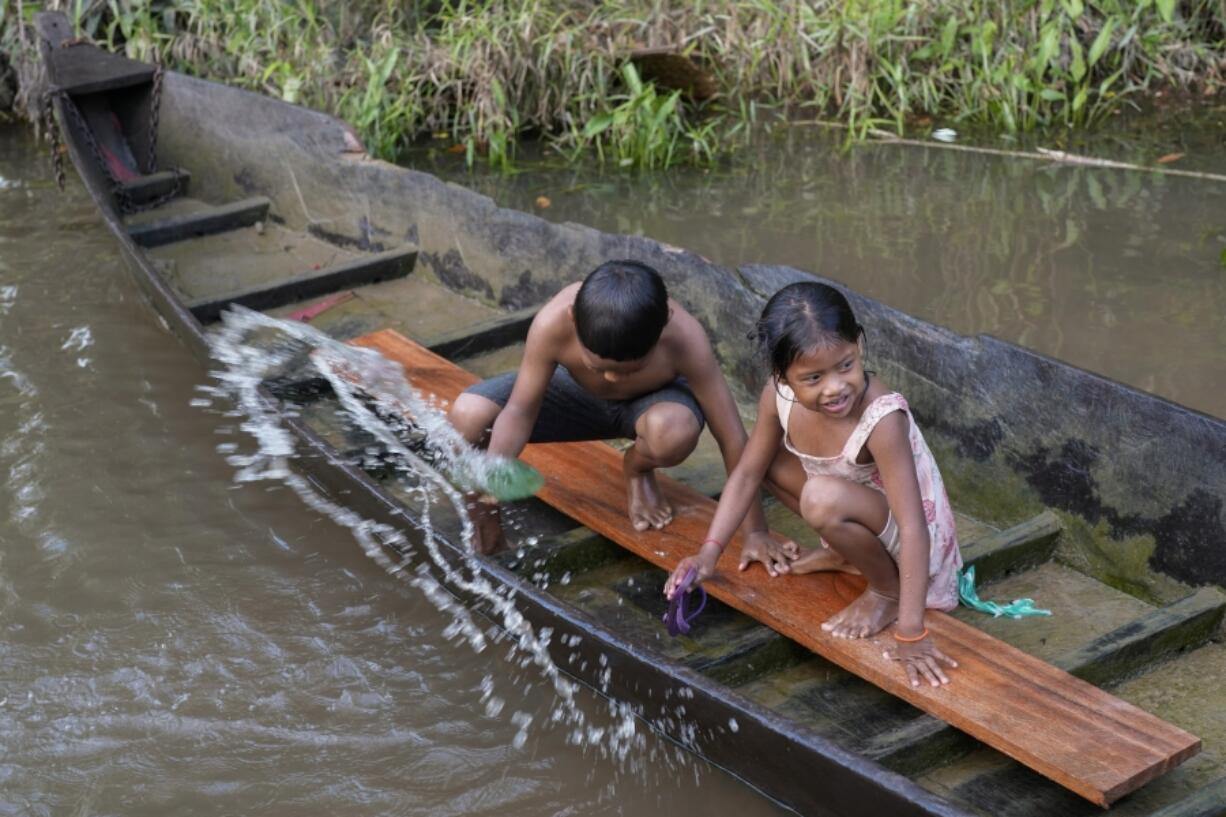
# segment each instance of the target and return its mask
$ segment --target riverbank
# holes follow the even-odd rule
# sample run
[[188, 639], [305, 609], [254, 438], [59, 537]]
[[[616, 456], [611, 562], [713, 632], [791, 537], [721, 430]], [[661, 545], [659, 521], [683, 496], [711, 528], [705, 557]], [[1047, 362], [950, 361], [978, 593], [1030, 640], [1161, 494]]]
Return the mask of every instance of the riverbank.
[[[394, 160], [410, 145], [431, 138], [468, 159], [507, 168], [524, 139], [541, 139], [567, 160], [594, 154], [609, 164], [654, 168], [680, 163], [710, 163], [735, 145], [767, 109], [793, 116], [823, 116], [846, 124], [853, 139], [875, 128], [924, 134], [943, 126], [974, 126], [1007, 133], [1087, 127], [1157, 92], [1213, 97], [1226, 79], [1226, 6], [1205, 0], [1041, 0], [1005, 3], [971, 0], [835, 3], [726, 0], [680, 4], [646, 0], [509, 0], [499, 3], [446, 0], [411, 8], [386, 2], [284, 4], [267, 0], [212, 0], [192, 4], [171, 0], [128, 4], [48, 2], [47, 7], [65, 7], [83, 35], [122, 49], [136, 59], [158, 58], [176, 70], [257, 90], [338, 115], [355, 125], [374, 154]], [[0, 47], [20, 59], [32, 40], [18, 23], [18, 10], [6, 3], [0, 11]]]

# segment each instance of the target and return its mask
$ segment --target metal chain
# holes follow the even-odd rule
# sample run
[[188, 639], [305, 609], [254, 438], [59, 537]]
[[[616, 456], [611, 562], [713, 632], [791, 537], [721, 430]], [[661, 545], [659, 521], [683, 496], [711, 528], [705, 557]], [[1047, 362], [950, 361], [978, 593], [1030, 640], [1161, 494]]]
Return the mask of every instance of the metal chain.
[[146, 167], [146, 173], [151, 174], [157, 171], [157, 144], [162, 84], [164, 69], [159, 63], [155, 69], [152, 81], [149, 131], [148, 132], [148, 155]]
[[54, 176], [59, 190], [64, 191], [66, 182], [63, 153], [64, 147], [57, 119], [53, 109], [54, 94], [49, 91], [43, 94], [42, 105], [42, 113], [43, 125], [51, 145], [52, 160]]
[[[157, 147], [164, 68], [159, 62], [155, 67], [150, 94], [150, 117], [148, 135], [148, 156], [146, 166], [146, 174], [157, 173]], [[153, 209], [179, 196], [182, 184], [182, 176], [175, 169], [173, 183], [166, 193], [139, 206], [140, 210]]]

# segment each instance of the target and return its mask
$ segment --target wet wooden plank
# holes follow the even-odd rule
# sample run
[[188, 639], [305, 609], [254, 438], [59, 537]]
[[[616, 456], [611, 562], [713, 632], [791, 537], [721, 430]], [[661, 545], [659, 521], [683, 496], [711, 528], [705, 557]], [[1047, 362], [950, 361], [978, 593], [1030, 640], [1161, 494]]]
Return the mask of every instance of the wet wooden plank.
[[416, 248], [401, 248], [385, 252], [360, 256], [320, 271], [312, 270], [289, 277], [269, 286], [257, 286], [224, 295], [199, 299], [187, 305], [201, 323], [216, 321], [223, 310], [235, 304], [258, 310], [266, 310], [335, 292], [339, 290], [406, 276], [412, 271], [417, 255]]
[[[937, 613], [928, 614], [929, 627], [944, 649], [961, 663], [951, 688], [911, 687], [897, 665], [882, 657], [889, 635], [865, 640], [834, 639], [815, 626], [856, 598], [864, 587], [860, 577], [826, 573], [772, 580], [762, 570], [738, 571], [739, 537], [730, 544], [717, 573], [706, 585], [710, 594], [907, 702], [948, 722], [1094, 803], [1107, 805], [1200, 751], [1199, 739], [1099, 689], [951, 617]], [[702, 540], [716, 503], [674, 480], [661, 479], [661, 487], [678, 513], [673, 523], [662, 531], [635, 532], [627, 517], [618, 453], [602, 443], [529, 445], [522, 457], [547, 476], [539, 498], [659, 567], [670, 570]], [[452, 399], [476, 377], [389, 329], [353, 340], [401, 363], [410, 382], [442, 399]]]
[[492, 557], [508, 568], [524, 574], [545, 574], [550, 581], [557, 581], [567, 574], [582, 573], [628, 557], [618, 545], [584, 527], [578, 527], [559, 535], [550, 537], [535, 547], [521, 551], [514, 548], [509, 548]]
[[186, 239], [213, 234], [252, 225], [266, 217], [272, 202], [265, 197], [255, 197], [248, 199], [179, 216], [156, 220], [129, 226], [128, 231], [135, 242], [143, 247], [150, 248]]
[[1049, 560], [1053, 552], [1062, 527], [1058, 517], [1050, 511], [1045, 511], [1032, 518], [1007, 529], [979, 539], [962, 548], [964, 562], [968, 565], [974, 564], [976, 569], [976, 583], [981, 585], [999, 578], [1008, 573], [1028, 568]]
[[454, 359], [475, 356], [505, 346], [521, 342], [525, 339], [532, 321], [539, 310], [539, 306], [533, 306], [475, 325], [462, 328], [430, 340], [426, 345], [432, 351], [441, 356]]

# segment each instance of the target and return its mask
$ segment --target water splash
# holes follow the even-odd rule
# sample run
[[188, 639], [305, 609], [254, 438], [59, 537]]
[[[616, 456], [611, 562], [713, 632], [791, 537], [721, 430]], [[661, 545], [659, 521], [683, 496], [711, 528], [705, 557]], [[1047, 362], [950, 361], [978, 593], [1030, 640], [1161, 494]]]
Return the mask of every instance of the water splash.
[[[81, 326], [72, 329], [70, 335], [61, 346], [61, 350], [72, 352], [81, 351], [93, 345], [93, 340], [90, 326]], [[77, 358], [76, 363], [79, 368], [85, 368], [92, 362], [90, 358], [82, 356]]]
[[47, 427], [42, 412], [37, 410], [39, 391], [30, 378], [16, 367], [7, 348], [0, 344], [0, 383], [7, 381], [14, 397], [10, 402], [17, 407], [13, 433], [0, 440], [0, 462], [8, 465], [6, 487], [13, 500], [10, 521], [19, 529], [30, 532], [35, 530], [41, 501], [46, 495], [36, 466], [45, 450], [44, 438]]
[[[255, 453], [241, 454], [231, 442], [218, 446], [236, 470], [236, 481], [276, 480], [288, 486], [310, 507], [348, 529], [371, 559], [421, 592], [451, 622], [443, 636], [465, 642], [478, 653], [491, 643], [469, 609], [453, 593], [472, 599], [501, 627], [494, 640], [508, 643], [506, 672], [514, 682], [519, 671], [531, 668], [552, 690], [555, 705], [542, 725], [565, 729], [567, 743], [616, 761], [619, 773], [671, 770], [691, 763], [682, 746], [694, 745], [700, 729], [685, 719], [686, 689], [677, 690], [673, 713], [648, 724], [680, 739], [681, 745], [656, 744], [649, 750], [641, 728], [642, 708], [609, 697], [609, 725], [597, 725], [578, 704], [576, 684], [563, 675], [548, 653], [553, 632], [535, 629], [515, 605], [511, 589], [488, 581], [472, 551], [473, 526], [465, 510], [463, 494], [443, 474], [484, 478], [497, 463], [469, 446], [448, 422], [440, 404], [411, 388], [401, 367], [371, 350], [343, 344], [302, 323], [280, 320], [239, 307], [225, 314], [219, 330], [211, 338], [212, 355], [223, 367], [211, 373], [216, 385], [200, 389], [211, 397], [193, 400], [193, 405], [211, 404], [219, 398], [236, 408], [227, 414], [242, 418], [239, 428], [258, 443]], [[391, 465], [416, 513], [404, 517], [416, 533], [412, 538], [393, 526], [367, 518], [323, 495], [291, 466], [297, 437], [282, 422], [285, 408], [266, 399], [259, 386], [296, 366], [326, 377], [350, 424], [378, 442], [380, 461]], [[445, 546], [434, 528], [434, 507], [449, 507], [461, 526], [462, 552]], [[508, 702], [496, 692], [493, 674], [481, 683], [480, 703], [488, 717], [500, 717]], [[508, 720], [518, 728], [512, 745], [523, 746], [535, 722], [532, 714], [512, 710]], [[608, 698], [613, 672], [601, 654], [597, 688]], [[578, 659], [579, 636], [562, 644], [571, 648], [571, 663]], [[674, 690], [664, 690], [662, 698], [672, 700]], [[352, 382], [362, 382], [361, 394]]]
[[93, 340], [91, 330], [89, 326], [81, 326], [72, 329], [69, 336], [61, 346], [61, 350], [72, 351], [81, 351], [87, 348], [93, 344]]

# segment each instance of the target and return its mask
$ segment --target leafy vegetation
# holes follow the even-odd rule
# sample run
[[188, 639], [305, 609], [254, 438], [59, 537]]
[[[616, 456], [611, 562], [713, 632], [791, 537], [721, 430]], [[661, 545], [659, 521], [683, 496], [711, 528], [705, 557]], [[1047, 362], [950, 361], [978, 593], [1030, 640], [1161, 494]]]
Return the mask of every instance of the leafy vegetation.
[[[394, 159], [409, 142], [432, 134], [461, 146], [469, 158], [508, 168], [518, 139], [543, 138], [571, 157], [590, 152], [619, 165], [653, 168], [680, 162], [711, 162], [762, 106], [838, 119], [850, 126], [853, 137], [884, 126], [901, 131], [936, 118], [1011, 131], [1087, 126], [1150, 90], [1171, 87], [1216, 94], [1226, 71], [1226, 4], [1220, 0], [657, 0], [358, 0], [346, 3], [318, 0], [53, 0], [43, 3], [0, 0], [0, 49], [21, 47], [19, 20], [44, 7], [66, 10], [82, 33], [143, 60], [158, 57], [178, 70], [232, 83], [336, 113], [356, 125], [375, 154]], [[669, 48], [694, 60], [721, 92], [703, 104], [644, 80], [628, 58], [642, 48]]]

